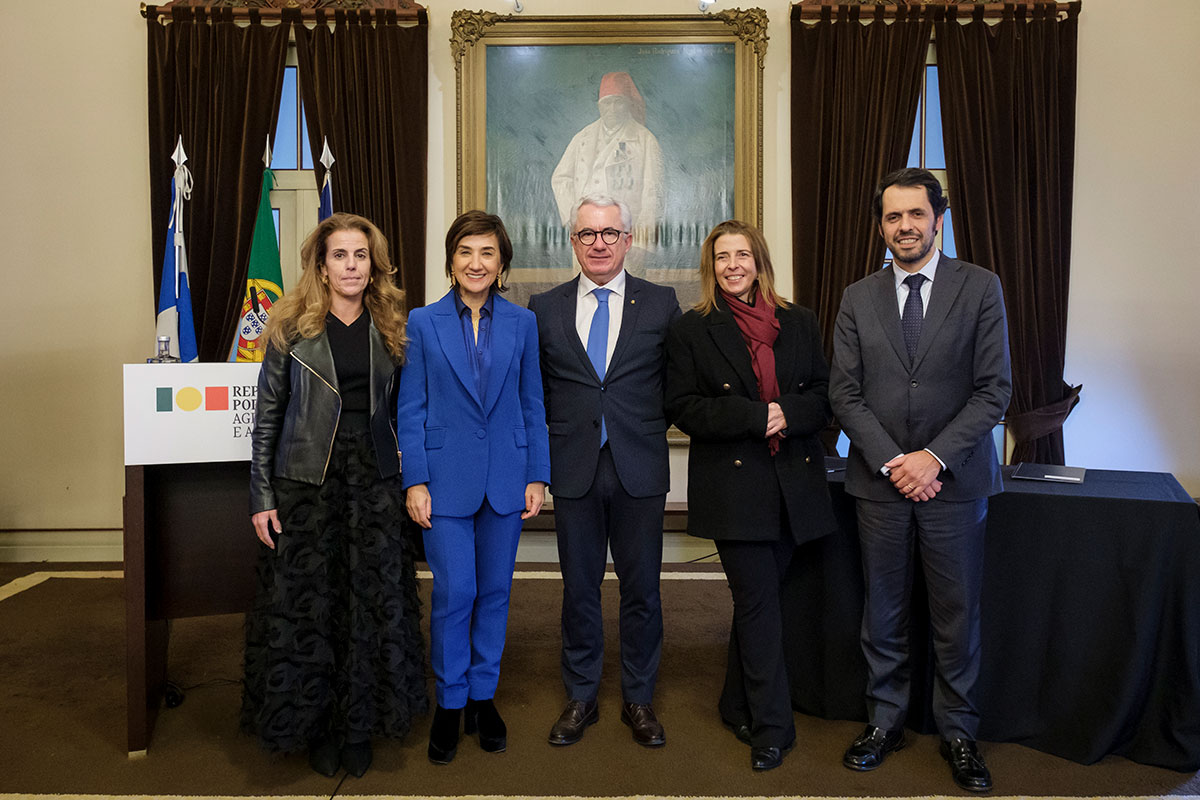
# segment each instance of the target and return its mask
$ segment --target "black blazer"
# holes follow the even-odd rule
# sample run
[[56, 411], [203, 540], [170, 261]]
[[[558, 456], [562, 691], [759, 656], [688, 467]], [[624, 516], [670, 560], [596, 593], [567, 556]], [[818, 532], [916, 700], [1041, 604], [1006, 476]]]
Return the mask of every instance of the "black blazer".
[[581, 498], [592, 486], [599, 456], [601, 416], [605, 420], [613, 461], [624, 490], [636, 498], [665, 494], [669, 488], [669, 458], [663, 402], [665, 354], [664, 344], [669, 323], [681, 314], [674, 289], [627, 275], [625, 303], [617, 344], [603, 381], [597, 376], [574, 325], [579, 277], [530, 298], [529, 307], [536, 314], [541, 354], [541, 368], [549, 435], [552, 492], [556, 497]]
[[777, 400], [789, 424], [778, 454], [771, 457], [765, 435], [769, 404], [760, 400], [750, 353], [733, 316], [722, 298], [717, 299], [718, 308], [707, 315], [691, 310], [672, 325], [668, 337], [667, 409], [670, 420], [691, 437], [688, 473], [688, 533], [694, 536], [712, 539], [755, 541], [775, 540], [781, 534], [782, 510], [786, 509], [790, 535], [797, 544], [831, 533], [837, 528], [827, 488], [823, 448], [817, 436], [832, 418], [827, 393], [828, 373], [816, 317], [810, 310], [795, 305], [775, 311], [781, 329], [774, 348], [780, 396]]

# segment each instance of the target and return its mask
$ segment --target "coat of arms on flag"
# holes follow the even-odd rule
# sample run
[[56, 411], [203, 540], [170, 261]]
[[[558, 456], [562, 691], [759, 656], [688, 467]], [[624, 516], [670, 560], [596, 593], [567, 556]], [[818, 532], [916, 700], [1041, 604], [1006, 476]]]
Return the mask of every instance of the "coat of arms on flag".
[[268, 281], [261, 281], [250, 279], [248, 283], [238, 327], [237, 361], [261, 361], [263, 357], [262, 348], [266, 345], [258, 341], [265, 330], [270, 308], [281, 293], [280, 287]]
[[270, 169], [265, 169], [252, 243], [246, 290], [238, 326], [236, 361], [262, 361], [265, 350], [265, 340], [261, 338], [265, 330], [270, 309], [283, 293], [282, 286], [282, 274], [278, 244], [269, 196], [273, 183], [273, 174]]

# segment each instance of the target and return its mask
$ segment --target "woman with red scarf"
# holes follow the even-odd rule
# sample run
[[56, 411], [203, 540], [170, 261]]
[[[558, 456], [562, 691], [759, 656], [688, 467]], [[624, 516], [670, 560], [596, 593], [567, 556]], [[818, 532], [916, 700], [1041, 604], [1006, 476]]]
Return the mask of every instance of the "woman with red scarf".
[[794, 745], [795, 731], [785, 664], [779, 588], [797, 545], [835, 531], [836, 527], [826, 484], [822, 446], [817, 436], [832, 418], [827, 393], [828, 370], [814, 313], [785, 301], [775, 290], [773, 269], [763, 235], [753, 226], [732, 219], [716, 226], [702, 245], [700, 268], [701, 302], [673, 324], [667, 340], [668, 372], [665, 401], [669, 419], [691, 437], [688, 474], [688, 534], [714, 540], [730, 587], [734, 605], [725, 682], [718, 706], [724, 724], [751, 747], [751, 767], [756, 770], [773, 769]]

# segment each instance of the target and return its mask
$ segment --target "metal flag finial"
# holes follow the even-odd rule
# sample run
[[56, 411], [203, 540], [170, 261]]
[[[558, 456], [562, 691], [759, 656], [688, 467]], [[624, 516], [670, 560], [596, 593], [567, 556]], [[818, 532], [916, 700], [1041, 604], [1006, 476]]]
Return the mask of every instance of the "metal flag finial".
[[187, 158], [182, 142], [182, 136], [180, 135], [177, 141], [177, 145], [172, 155], [172, 158], [177, 168], [181, 166], [186, 162]]
[[327, 172], [331, 168], [335, 161], [328, 144], [327, 137], [323, 137], [323, 149], [320, 159], [320, 163], [324, 166]]
[[272, 161], [272, 156], [270, 135], [269, 132], [266, 136], [266, 144], [263, 158], [264, 168], [269, 169]]

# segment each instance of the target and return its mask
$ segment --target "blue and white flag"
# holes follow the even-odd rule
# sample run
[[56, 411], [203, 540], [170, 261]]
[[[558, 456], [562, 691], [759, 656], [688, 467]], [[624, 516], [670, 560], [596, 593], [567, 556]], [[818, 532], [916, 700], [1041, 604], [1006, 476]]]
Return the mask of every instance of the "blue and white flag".
[[170, 336], [170, 353], [184, 362], [198, 362], [198, 354], [187, 268], [187, 259], [183, 227], [183, 202], [191, 197], [192, 181], [191, 173], [184, 164], [187, 158], [180, 137], [172, 157], [177, 167], [172, 182], [172, 201], [163, 263], [161, 284], [157, 309], [156, 336]]
[[320, 192], [320, 199], [318, 221], [324, 220], [333, 214], [332, 191], [332, 176], [331, 169], [335, 160], [330, 151], [327, 138], [323, 138], [323, 149], [320, 162], [325, 168], [325, 176]]

